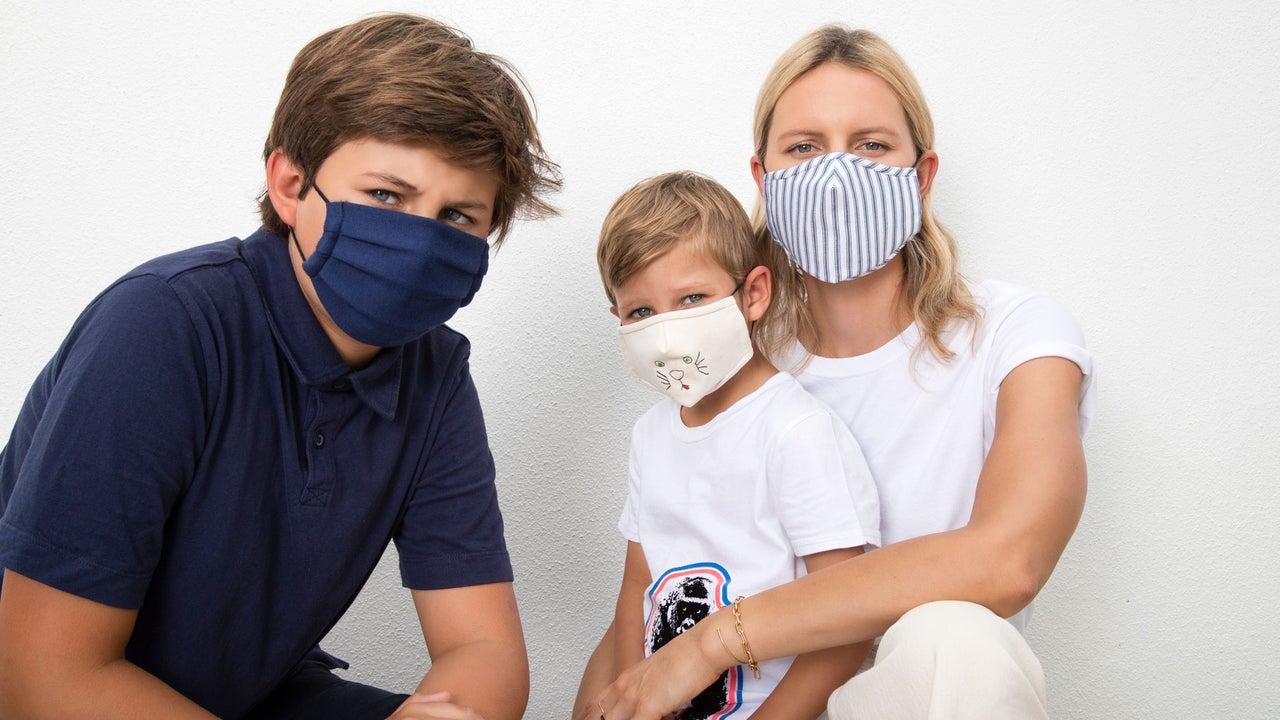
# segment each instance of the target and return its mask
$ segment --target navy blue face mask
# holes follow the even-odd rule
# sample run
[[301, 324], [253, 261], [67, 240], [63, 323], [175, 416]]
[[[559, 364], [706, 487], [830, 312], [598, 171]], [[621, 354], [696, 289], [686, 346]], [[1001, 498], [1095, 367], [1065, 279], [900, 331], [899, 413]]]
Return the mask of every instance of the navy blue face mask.
[[[411, 342], [450, 319], [459, 308], [470, 303], [488, 268], [488, 242], [439, 221], [407, 213], [348, 202], [332, 202], [316, 187], [317, 192], [326, 205], [324, 229], [313, 254], [304, 260], [302, 267], [310, 278], [320, 301], [336, 325], [354, 340], [377, 347], [395, 347]], [[301, 256], [303, 252], [291, 228], [291, 234]]]

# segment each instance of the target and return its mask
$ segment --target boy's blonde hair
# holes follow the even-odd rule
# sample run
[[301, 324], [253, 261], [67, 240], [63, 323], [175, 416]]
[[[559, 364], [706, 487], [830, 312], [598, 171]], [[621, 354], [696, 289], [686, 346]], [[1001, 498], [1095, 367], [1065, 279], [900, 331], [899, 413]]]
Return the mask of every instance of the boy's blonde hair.
[[[818, 28], [795, 43], [778, 59], [763, 84], [755, 107], [754, 130], [755, 154], [763, 164], [774, 110], [782, 94], [799, 78], [822, 64], [833, 62], [874, 74], [889, 86], [903, 108], [917, 155], [934, 148], [935, 135], [932, 118], [920, 87], [904, 60], [887, 42], [874, 33], [833, 24]], [[931, 194], [923, 198], [922, 230], [901, 250], [905, 263], [904, 292], [923, 337], [924, 344], [939, 360], [948, 361], [955, 355], [945, 344], [945, 335], [954, 322], [976, 324], [980, 315], [972, 296], [959, 271], [958, 250], [953, 236], [935, 217]], [[794, 307], [799, 314], [788, 324], [798, 329], [800, 341], [811, 348], [815, 339], [811, 315], [806, 305], [798, 302]], [[770, 239], [761, 201], [758, 197], [751, 219], [758, 235]]]
[[773, 279], [770, 305], [750, 330], [756, 348], [771, 360], [795, 332], [783, 325], [794, 316], [798, 287], [782, 275], [789, 275], [789, 261], [779, 245], [752, 232], [751, 224], [741, 204], [725, 187], [707, 176], [686, 170], [656, 176], [640, 182], [622, 194], [615, 202], [603, 222], [597, 253], [597, 259], [605, 292], [612, 306], [618, 307], [614, 291], [680, 242], [691, 242], [697, 251], [708, 253], [739, 284], [755, 267], [764, 266], [770, 269]]

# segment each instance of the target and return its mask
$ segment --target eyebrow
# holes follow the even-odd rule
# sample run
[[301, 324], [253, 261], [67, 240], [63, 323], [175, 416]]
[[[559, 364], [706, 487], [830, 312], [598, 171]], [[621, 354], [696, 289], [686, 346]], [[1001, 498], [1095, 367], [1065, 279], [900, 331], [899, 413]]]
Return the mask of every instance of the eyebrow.
[[[873, 134], [886, 135], [895, 138], [900, 138], [900, 134], [895, 130], [886, 126], [870, 126], [872, 127], [859, 128], [852, 133], [852, 135], [862, 135]], [[826, 134], [816, 130], [802, 129], [798, 129], [781, 133], [778, 137], [778, 141], [781, 142], [794, 137], [802, 137], [821, 136]]]
[[[412, 183], [397, 175], [384, 172], [366, 172], [363, 176], [390, 184], [407, 193], [416, 194], [421, 190]], [[469, 199], [461, 199], [454, 201], [449, 201], [444, 204], [448, 207], [464, 210], [482, 211], [492, 213], [490, 205], [484, 201]]]
[[394, 174], [381, 172], [369, 172], [362, 174], [366, 177], [373, 179], [382, 181], [395, 186], [400, 189], [409, 192], [417, 192], [419, 188], [406, 180]]
[[455, 209], [464, 210], [482, 211], [491, 213], [490, 205], [482, 201], [462, 199], [462, 200], [447, 202], [447, 206]]

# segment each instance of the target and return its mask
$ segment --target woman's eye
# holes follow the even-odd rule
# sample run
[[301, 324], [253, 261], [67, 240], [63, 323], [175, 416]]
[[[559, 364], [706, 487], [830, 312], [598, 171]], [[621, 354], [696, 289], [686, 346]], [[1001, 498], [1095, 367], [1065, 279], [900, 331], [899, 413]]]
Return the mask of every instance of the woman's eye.
[[804, 142], [802, 143], [798, 143], [790, 148], [789, 152], [804, 155], [815, 153], [816, 147], [811, 143]]
[[855, 150], [855, 154], [865, 157], [873, 157], [881, 155], [891, 150], [887, 145], [876, 141], [865, 141], [859, 145]]

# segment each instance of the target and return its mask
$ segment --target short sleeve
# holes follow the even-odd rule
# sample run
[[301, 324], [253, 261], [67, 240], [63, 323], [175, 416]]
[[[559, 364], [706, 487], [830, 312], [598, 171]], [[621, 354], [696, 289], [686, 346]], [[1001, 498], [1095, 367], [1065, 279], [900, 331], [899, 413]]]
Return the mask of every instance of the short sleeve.
[[637, 430], [633, 430], [632, 440], [630, 445], [628, 469], [628, 491], [618, 523], [618, 529], [623, 538], [632, 542], [640, 543], [640, 526], [639, 513], [641, 505], [637, 450], [639, 441], [636, 436]]
[[42, 583], [108, 605], [133, 609], [140, 606], [163, 547], [165, 522], [175, 502], [190, 482], [206, 427], [205, 359], [188, 313], [171, 288], [158, 278], [144, 275], [125, 279], [108, 289], [87, 308], [31, 390], [3, 456], [2, 476], [7, 497], [0, 526], [0, 564]]
[[1095, 393], [1095, 359], [1085, 347], [1084, 337], [1079, 325], [1063, 305], [1048, 295], [1032, 292], [993, 319], [995, 324], [989, 331], [991, 335], [991, 349], [987, 365], [988, 417], [993, 417], [996, 392], [1006, 376], [1015, 368], [1030, 360], [1043, 357], [1061, 357], [1078, 364], [1083, 375], [1079, 401], [1079, 425], [1081, 436], [1085, 434], [1094, 413]]
[[767, 468], [770, 496], [797, 557], [834, 549], [880, 544], [878, 495], [865, 459], [850, 431], [832, 412], [822, 408], [808, 412], [781, 432], [768, 453]]
[[396, 536], [403, 585], [414, 590], [430, 590], [510, 581], [514, 578], [505, 541], [495, 482], [495, 469], [478, 396], [466, 359], [466, 343], [458, 351], [462, 355], [449, 367], [454, 379], [452, 390], [443, 396], [444, 407], [427, 442], [426, 458]]

